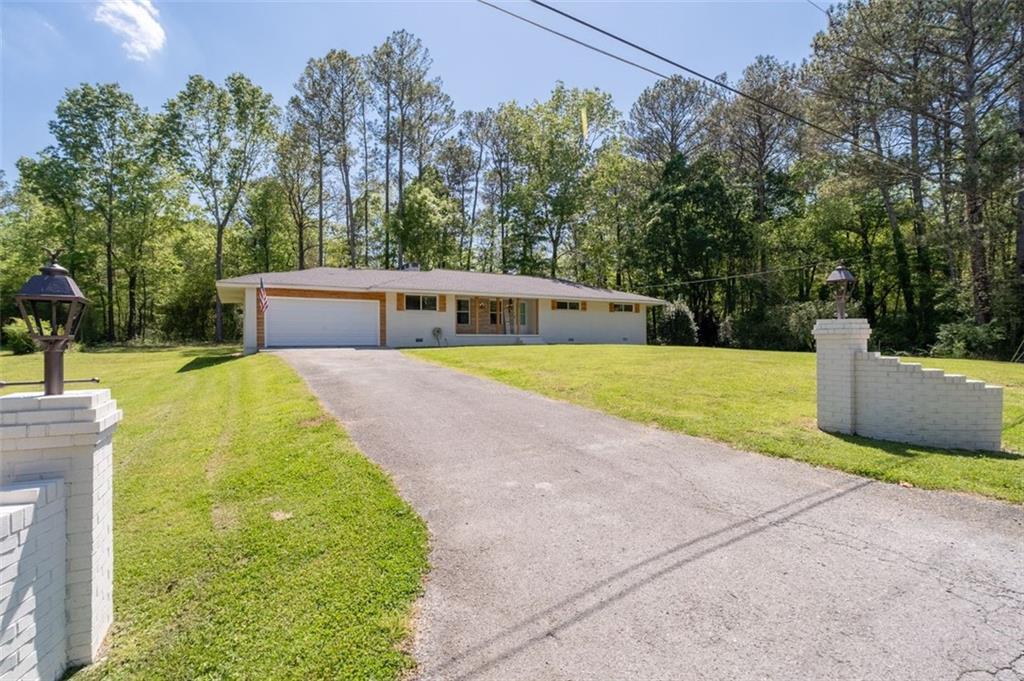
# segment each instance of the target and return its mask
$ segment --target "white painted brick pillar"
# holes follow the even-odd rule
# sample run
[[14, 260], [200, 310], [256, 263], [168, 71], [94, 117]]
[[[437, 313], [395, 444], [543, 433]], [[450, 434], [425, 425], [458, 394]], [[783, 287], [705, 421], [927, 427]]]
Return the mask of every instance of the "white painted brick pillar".
[[871, 329], [866, 319], [819, 319], [812, 332], [816, 340], [817, 374], [817, 424], [821, 430], [838, 433], [853, 434], [856, 428], [855, 397], [855, 358], [857, 352], [866, 352]]
[[112, 437], [122, 414], [106, 389], [68, 392], [58, 396], [43, 396], [38, 393], [20, 393], [0, 397], [0, 485], [42, 479], [63, 478], [66, 486], [67, 523], [66, 568], [67, 661], [70, 666], [94, 662], [113, 620]]

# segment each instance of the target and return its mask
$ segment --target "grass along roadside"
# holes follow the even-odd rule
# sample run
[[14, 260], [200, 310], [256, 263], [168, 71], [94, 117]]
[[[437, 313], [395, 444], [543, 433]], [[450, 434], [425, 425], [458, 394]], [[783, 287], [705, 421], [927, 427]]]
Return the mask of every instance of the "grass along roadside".
[[[815, 427], [815, 358], [813, 354], [684, 347], [594, 345], [590, 346], [555, 345], [443, 348], [405, 351], [419, 358], [633, 420], [726, 443], [742, 449], [791, 458], [891, 482], [904, 482], [920, 487], [971, 492], [1020, 503], [1024, 501], [1024, 455], [949, 451], [823, 433]], [[1015, 452], [1024, 452], [1024, 365], [982, 361], [925, 359], [925, 364], [1005, 386], [1003, 447]]]
[[[239, 358], [235, 349], [188, 349], [80, 352], [67, 355], [67, 377], [100, 376], [126, 414], [115, 437], [115, 621], [108, 660], [78, 673], [74, 678], [395, 678], [412, 665], [400, 646], [407, 633], [407, 619], [426, 567], [426, 528], [381, 471], [360, 454], [334, 419], [329, 417], [291, 369], [271, 354]], [[40, 376], [42, 358], [39, 354], [25, 357], [0, 356], [0, 372], [6, 380], [29, 380]]]

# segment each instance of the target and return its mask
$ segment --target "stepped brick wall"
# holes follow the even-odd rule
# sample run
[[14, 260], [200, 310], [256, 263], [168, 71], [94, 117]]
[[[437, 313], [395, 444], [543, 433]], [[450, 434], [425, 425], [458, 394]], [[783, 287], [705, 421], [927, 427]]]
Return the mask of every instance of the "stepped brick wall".
[[897, 357], [885, 357], [876, 352], [856, 352], [855, 357], [855, 426], [857, 434], [868, 437], [940, 447], [979, 450], [999, 450], [1001, 442], [1002, 416], [1002, 388], [937, 369], [922, 368], [921, 364], [901, 362]]
[[865, 319], [818, 320], [814, 330], [817, 359], [817, 418], [819, 428], [825, 431], [942, 448], [998, 451], [1001, 447], [1003, 388], [936, 369], [924, 369], [920, 364], [903, 362], [895, 357], [884, 357], [875, 352], [867, 352], [867, 342], [872, 330]]

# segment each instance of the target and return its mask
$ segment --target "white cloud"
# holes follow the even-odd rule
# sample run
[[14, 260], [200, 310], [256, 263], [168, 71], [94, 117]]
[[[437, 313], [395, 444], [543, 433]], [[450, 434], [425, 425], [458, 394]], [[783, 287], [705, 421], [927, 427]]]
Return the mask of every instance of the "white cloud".
[[114, 33], [124, 38], [123, 46], [129, 59], [137, 61], [145, 61], [163, 48], [166, 38], [165, 32], [159, 21], [159, 13], [150, 0], [100, 0], [95, 12], [94, 20], [109, 27]]

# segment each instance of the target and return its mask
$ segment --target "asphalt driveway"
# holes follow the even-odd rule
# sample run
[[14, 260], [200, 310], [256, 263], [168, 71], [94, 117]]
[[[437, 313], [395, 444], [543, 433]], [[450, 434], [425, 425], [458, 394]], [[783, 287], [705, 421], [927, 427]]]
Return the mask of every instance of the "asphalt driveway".
[[1024, 679], [1024, 508], [957, 494], [907, 489], [789, 461], [736, 451], [721, 445], [636, 424], [425, 363], [388, 350], [317, 350], [280, 351], [344, 425], [364, 453], [384, 468], [427, 523], [432, 536], [431, 569], [418, 616], [414, 652], [423, 679]]

